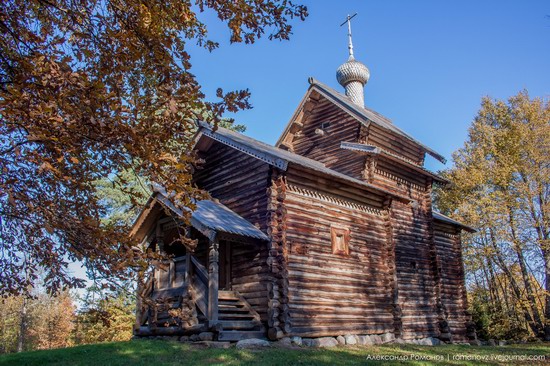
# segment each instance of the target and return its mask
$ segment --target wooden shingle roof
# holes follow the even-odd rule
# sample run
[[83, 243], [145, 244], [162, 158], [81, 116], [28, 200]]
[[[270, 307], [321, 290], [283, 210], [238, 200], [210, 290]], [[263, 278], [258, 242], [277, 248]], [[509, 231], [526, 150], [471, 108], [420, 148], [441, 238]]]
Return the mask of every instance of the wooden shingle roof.
[[[224, 205], [218, 202], [210, 200], [203, 200], [195, 202], [196, 210], [192, 211], [190, 220], [191, 226], [196, 229], [211, 240], [213, 240], [221, 233], [261, 240], [268, 241], [269, 239], [266, 234]], [[133, 226], [132, 235], [138, 235], [138, 239], [145, 235], [149, 228], [145, 227], [147, 222], [151, 222], [151, 215], [155, 214], [151, 208], [156, 204], [160, 204], [168, 209], [178, 217], [183, 218], [186, 214], [183, 210], [179, 208], [172, 202], [172, 198], [163, 189], [156, 187], [154, 192], [145, 206], [146, 208], [140, 213]]]

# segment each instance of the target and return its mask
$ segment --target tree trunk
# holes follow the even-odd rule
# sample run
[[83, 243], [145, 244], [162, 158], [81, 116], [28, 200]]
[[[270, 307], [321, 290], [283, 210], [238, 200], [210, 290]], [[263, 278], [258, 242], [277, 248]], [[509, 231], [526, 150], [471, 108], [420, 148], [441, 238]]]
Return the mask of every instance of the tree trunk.
[[513, 245], [513, 249], [515, 252], [517, 257], [529, 304], [535, 325], [537, 329], [536, 336], [542, 338], [544, 331], [543, 322], [536, 303], [536, 298], [527, 268], [523, 251], [516, 233], [516, 226], [512, 210], [510, 207], [508, 213], [511, 237]]
[[495, 253], [496, 263], [508, 278], [514, 294], [519, 305], [523, 309], [524, 316], [529, 325], [529, 327], [534, 334], [538, 334], [539, 329], [538, 329], [528, 308], [527, 308], [522, 300], [522, 295], [519, 287], [516, 280], [508, 267], [498, 246], [493, 230], [493, 228], [489, 228], [490, 236], [490, 242], [493, 248]]
[[23, 299], [20, 311], [20, 327], [18, 336], [17, 351], [18, 352], [22, 352], [24, 351], [25, 341], [25, 336], [27, 332], [27, 300], [26, 296], [23, 296]]
[[546, 341], [550, 341], [550, 250], [544, 250], [543, 253], [545, 272], [545, 288], [546, 292], [545, 297], [545, 322], [544, 333], [545, 333], [544, 337]]

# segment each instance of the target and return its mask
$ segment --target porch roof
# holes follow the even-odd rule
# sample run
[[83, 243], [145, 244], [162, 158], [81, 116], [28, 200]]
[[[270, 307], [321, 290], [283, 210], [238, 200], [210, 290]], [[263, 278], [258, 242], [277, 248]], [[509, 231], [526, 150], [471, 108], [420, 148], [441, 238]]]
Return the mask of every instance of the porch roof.
[[[249, 222], [221, 203], [210, 200], [202, 200], [196, 202], [196, 208], [191, 214], [190, 225], [206, 236], [212, 241], [221, 233], [267, 241], [270, 239], [265, 234]], [[151, 197], [146, 205], [149, 209], [144, 209], [140, 214], [134, 223], [132, 233], [134, 234], [143, 233], [149, 229], [143, 227], [147, 221], [151, 220], [151, 209], [157, 201], [178, 216], [183, 218], [185, 215], [184, 211], [174, 205], [170, 198], [161, 190], [156, 190]]]

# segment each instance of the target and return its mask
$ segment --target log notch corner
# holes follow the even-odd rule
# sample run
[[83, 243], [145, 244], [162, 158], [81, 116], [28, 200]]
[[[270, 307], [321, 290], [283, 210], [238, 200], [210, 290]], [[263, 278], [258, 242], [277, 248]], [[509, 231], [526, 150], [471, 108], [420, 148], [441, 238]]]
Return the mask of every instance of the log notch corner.
[[396, 251], [392, 221], [396, 219], [391, 217], [393, 216], [392, 207], [392, 197], [387, 196], [384, 202], [384, 208], [383, 212], [384, 224], [386, 232], [387, 248], [387, 265], [389, 272], [389, 288], [391, 292], [392, 304], [392, 309], [394, 325], [394, 334], [395, 338], [399, 338], [401, 335], [403, 330], [402, 317], [402, 310], [399, 303], [399, 297], [396, 262]]
[[269, 251], [267, 260], [267, 264], [269, 269], [269, 279], [267, 284], [268, 296], [268, 337], [272, 340], [276, 340], [281, 338], [290, 333], [291, 325], [289, 320], [288, 293], [288, 272], [286, 260], [286, 210], [284, 203], [286, 192], [286, 178], [283, 172], [276, 168], [272, 167], [270, 171], [270, 185], [267, 190], [267, 202], [268, 208], [267, 212], [268, 224], [267, 233], [270, 238]]

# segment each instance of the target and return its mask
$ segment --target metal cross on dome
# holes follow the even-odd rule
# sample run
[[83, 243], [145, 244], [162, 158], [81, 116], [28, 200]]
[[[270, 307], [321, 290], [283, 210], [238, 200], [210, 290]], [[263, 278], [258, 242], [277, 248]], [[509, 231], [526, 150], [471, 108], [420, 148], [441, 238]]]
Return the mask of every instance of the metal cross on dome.
[[356, 13], [351, 16], [348, 14], [346, 21], [341, 24], [341, 26], [344, 26], [347, 22], [348, 26], [348, 43], [349, 55], [352, 60], [354, 58], [353, 51], [352, 37], [351, 26], [351, 19], [355, 17], [358, 14]]

